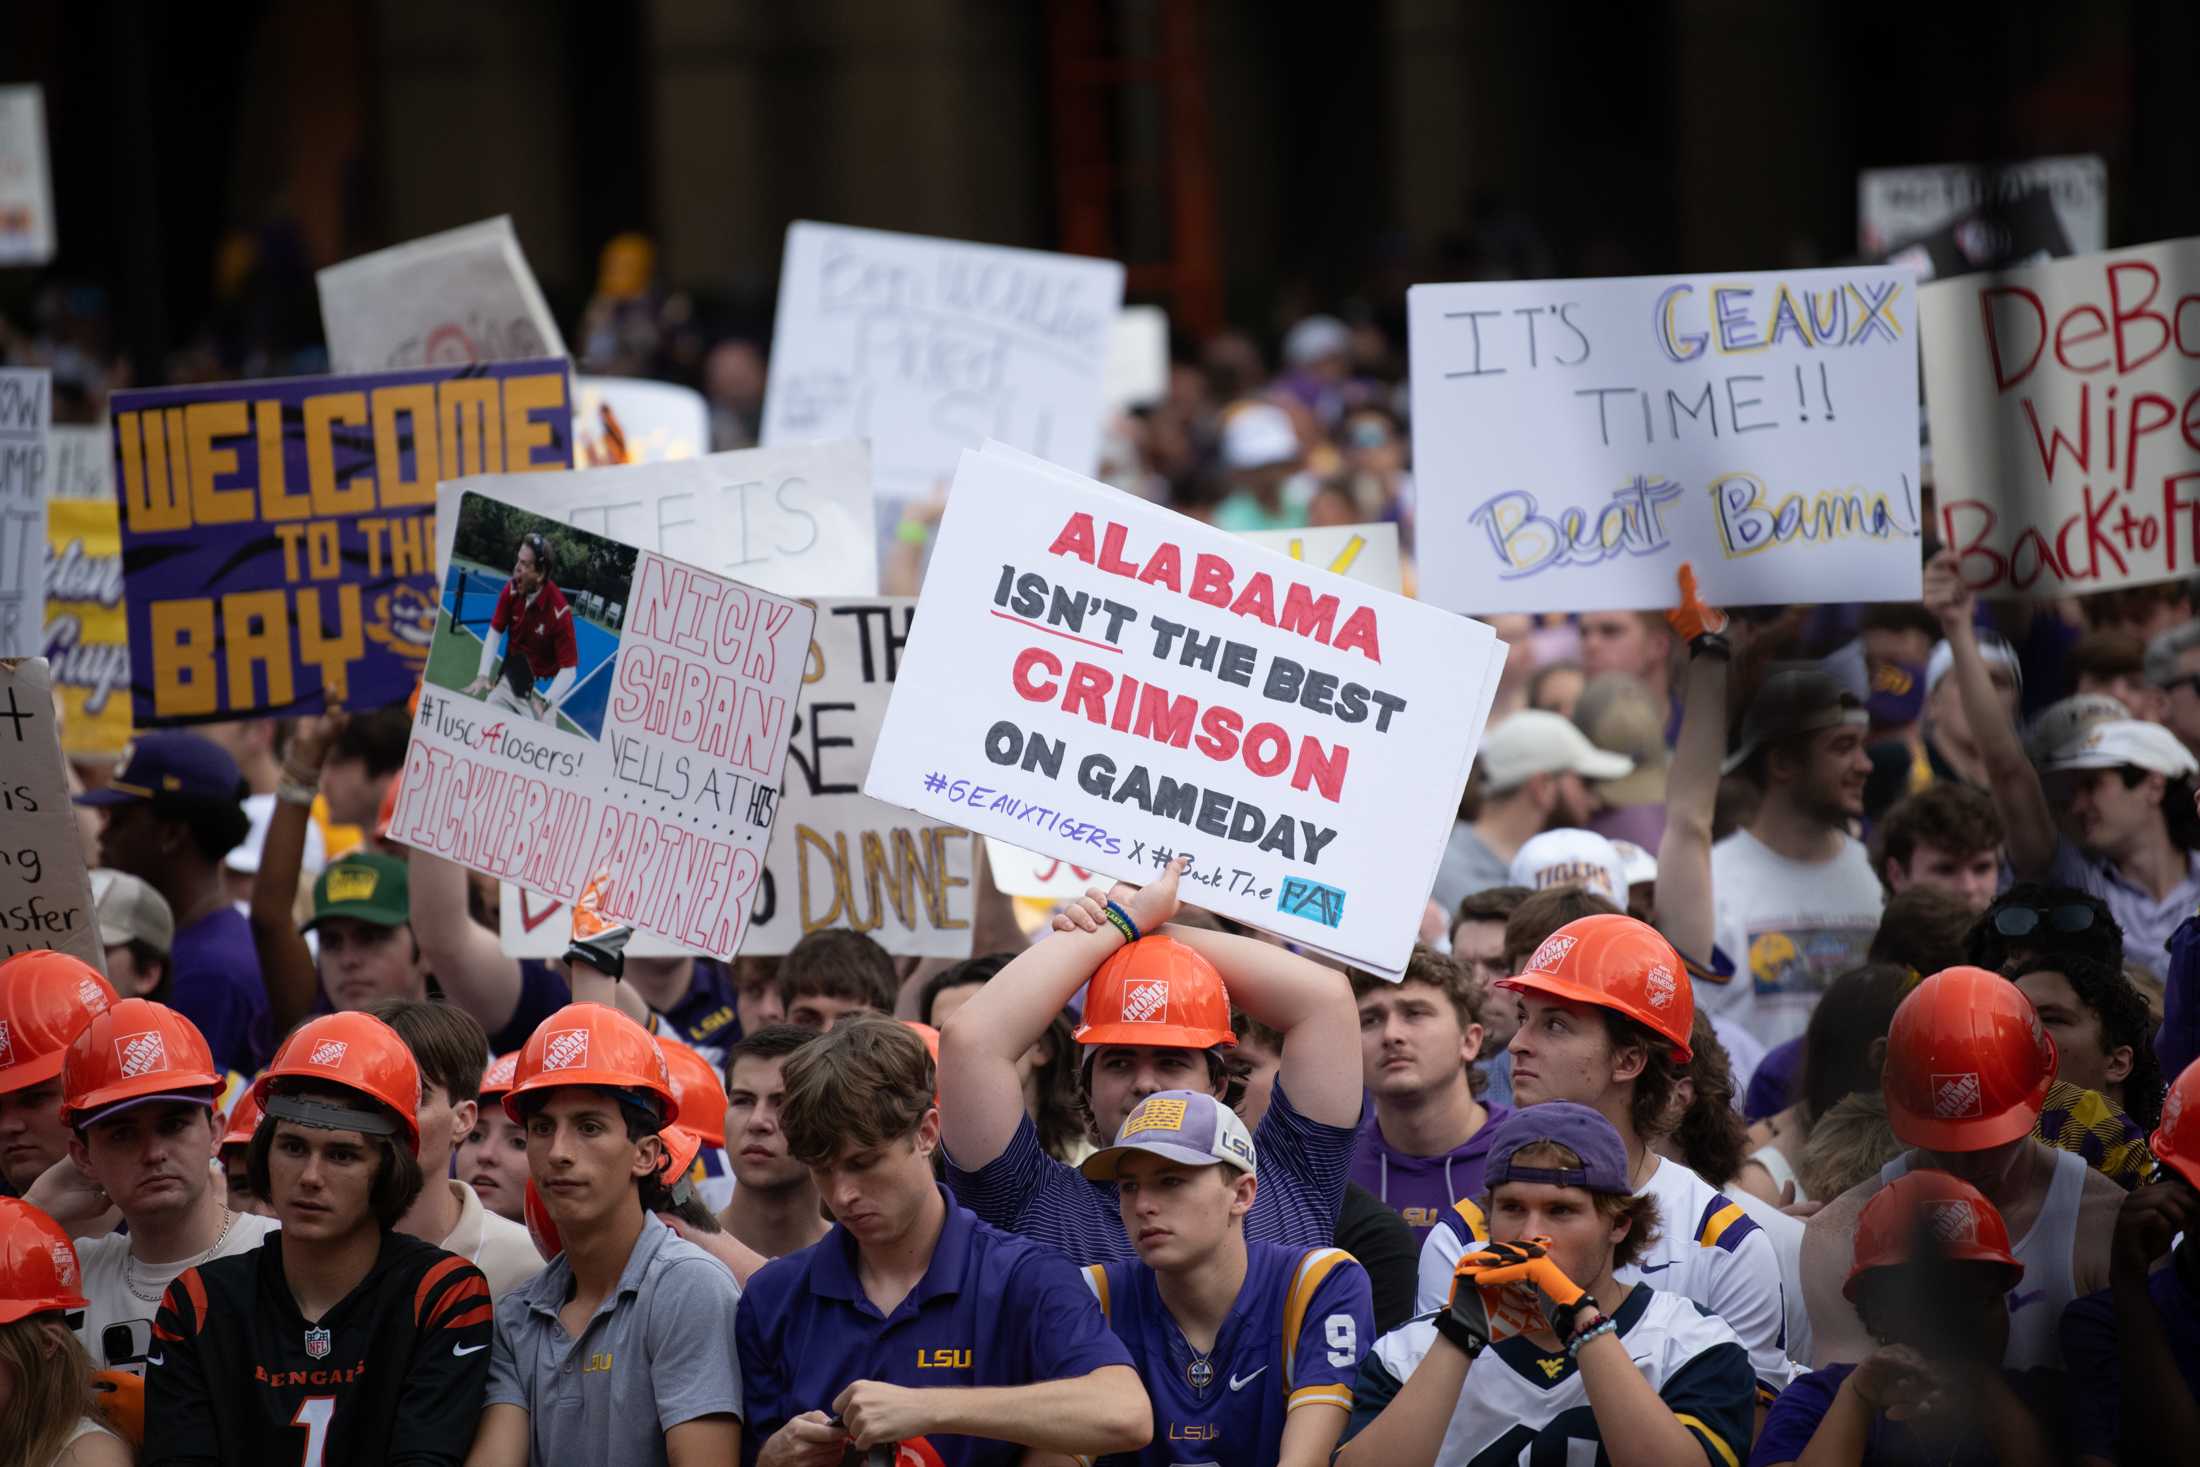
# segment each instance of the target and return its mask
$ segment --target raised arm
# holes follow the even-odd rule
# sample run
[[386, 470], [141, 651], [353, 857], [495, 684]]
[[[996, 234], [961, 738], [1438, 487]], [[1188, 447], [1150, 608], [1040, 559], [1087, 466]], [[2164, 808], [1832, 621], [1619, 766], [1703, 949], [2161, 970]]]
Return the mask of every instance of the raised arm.
[[1204, 955], [1219, 970], [1232, 1003], [1253, 1019], [1283, 1034], [1279, 1079], [1300, 1115], [1339, 1128], [1357, 1126], [1361, 1115], [1363, 1075], [1358, 1039], [1358, 1015], [1349, 982], [1341, 972], [1262, 940], [1196, 928], [1170, 926], [1167, 934]]
[[503, 953], [496, 933], [474, 922], [468, 909], [468, 878], [466, 868], [416, 849], [409, 852], [410, 915], [414, 935], [446, 998], [476, 1019], [488, 1034], [495, 1035], [510, 1023], [523, 995], [520, 961]]
[[281, 1036], [313, 1010], [318, 985], [315, 958], [296, 922], [295, 907], [311, 815], [311, 803], [288, 797], [288, 786], [316, 791], [328, 749], [345, 726], [347, 716], [340, 711], [300, 720], [285, 752], [282, 773], [285, 789], [279, 789], [252, 889], [249, 920], [269, 1002], [272, 1031]]
[[1923, 604], [1938, 617], [1951, 652], [1953, 675], [1970, 734], [1986, 771], [1990, 793], [2004, 824], [2011, 865], [2019, 878], [2036, 878], [2047, 874], [2060, 839], [2038, 773], [2026, 756], [2014, 725], [2000, 703], [1977, 642], [1973, 618], [1975, 596], [1961, 581], [1954, 552], [1944, 550], [1925, 567]]
[[1711, 961], [1716, 925], [1711, 863], [1714, 817], [1726, 741], [1729, 650], [1722, 640], [1726, 616], [1704, 605], [1698, 596], [1692, 568], [1684, 563], [1679, 572], [1681, 605], [1667, 616], [1690, 652], [1683, 678], [1683, 716], [1667, 777], [1664, 827], [1658, 851], [1657, 914], [1660, 931], [1683, 956], [1708, 967]]
[[[1115, 928], [1103, 925], [1096, 931], [1058, 931], [1020, 954], [951, 1015], [941, 1032], [939, 1094], [945, 1147], [959, 1168], [974, 1172], [1002, 1155], [1026, 1113], [1016, 1061], [1038, 1039], [1074, 993], [1124, 941]], [[1139, 889], [1119, 884], [1110, 895], [1128, 911], [1140, 931], [1155, 931], [1176, 912], [1180, 866], [1172, 864], [1157, 880]]]

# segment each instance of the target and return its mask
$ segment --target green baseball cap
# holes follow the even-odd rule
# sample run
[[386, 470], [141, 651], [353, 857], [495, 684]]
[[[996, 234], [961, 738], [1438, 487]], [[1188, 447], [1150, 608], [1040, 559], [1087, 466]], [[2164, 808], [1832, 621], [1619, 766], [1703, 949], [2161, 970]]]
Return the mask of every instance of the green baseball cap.
[[408, 866], [404, 861], [376, 852], [357, 852], [328, 865], [314, 887], [314, 913], [303, 929], [308, 931], [329, 918], [350, 918], [388, 928], [409, 922]]

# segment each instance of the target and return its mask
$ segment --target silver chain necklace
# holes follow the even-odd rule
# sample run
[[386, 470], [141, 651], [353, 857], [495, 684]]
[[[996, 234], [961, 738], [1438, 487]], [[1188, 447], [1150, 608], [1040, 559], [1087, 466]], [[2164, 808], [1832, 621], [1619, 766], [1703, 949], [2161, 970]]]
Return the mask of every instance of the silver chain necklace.
[[[184, 1261], [177, 1269], [177, 1274], [206, 1262], [218, 1253], [231, 1231], [238, 1214], [225, 1206], [223, 1210], [223, 1224], [213, 1244], [196, 1256]], [[156, 1305], [161, 1302], [164, 1289], [158, 1289], [148, 1294], [137, 1282], [136, 1261], [134, 1254], [125, 1254], [124, 1285], [134, 1297], [143, 1302]]]

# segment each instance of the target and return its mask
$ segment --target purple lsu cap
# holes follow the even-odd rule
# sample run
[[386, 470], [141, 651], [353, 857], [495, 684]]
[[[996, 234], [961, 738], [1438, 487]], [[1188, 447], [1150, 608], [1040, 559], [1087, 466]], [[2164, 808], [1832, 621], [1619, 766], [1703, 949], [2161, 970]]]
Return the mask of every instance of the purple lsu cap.
[[[1550, 1101], [1520, 1108], [1499, 1123], [1487, 1154], [1483, 1181], [1490, 1190], [1509, 1180], [1583, 1188], [1595, 1192], [1624, 1195], [1632, 1193], [1624, 1143], [1613, 1125], [1596, 1109], [1574, 1102]], [[1570, 1168], [1513, 1165], [1514, 1154], [1543, 1142], [1554, 1142], [1573, 1151], [1581, 1160], [1581, 1166]]]
[[1229, 1164], [1250, 1175], [1256, 1171], [1255, 1147], [1240, 1117], [1212, 1095], [1184, 1090], [1158, 1092], [1145, 1098], [1127, 1115], [1113, 1145], [1093, 1153], [1079, 1167], [1084, 1175], [1096, 1181], [1116, 1181], [1122, 1158], [1133, 1152], [1150, 1154], [1185, 1165]]

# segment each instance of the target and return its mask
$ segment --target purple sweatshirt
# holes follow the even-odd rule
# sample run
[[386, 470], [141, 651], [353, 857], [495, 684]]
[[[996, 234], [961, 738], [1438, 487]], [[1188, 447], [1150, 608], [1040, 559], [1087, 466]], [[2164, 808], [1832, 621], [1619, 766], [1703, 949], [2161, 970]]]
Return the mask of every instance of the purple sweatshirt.
[[1378, 1113], [1370, 1113], [1363, 1124], [1354, 1155], [1351, 1178], [1399, 1213], [1419, 1244], [1432, 1228], [1458, 1201], [1471, 1200], [1478, 1209], [1484, 1189], [1483, 1176], [1487, 1153], [1499, 1121], [1511, 1113], [1511, 1106], [1488, 1105], [1486, 1121], [1458, 1148], [1433, 1156], [1413, 1155], [1390, 1146], [1381, 1133]]

